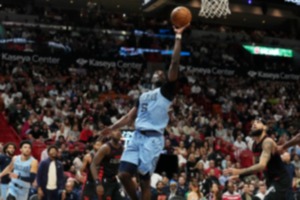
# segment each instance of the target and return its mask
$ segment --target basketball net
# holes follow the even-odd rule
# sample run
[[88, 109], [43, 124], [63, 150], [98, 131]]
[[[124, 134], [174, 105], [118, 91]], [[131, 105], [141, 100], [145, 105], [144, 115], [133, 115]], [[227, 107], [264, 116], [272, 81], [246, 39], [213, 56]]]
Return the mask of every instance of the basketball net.
[[210, 18], [219, 17], [217, 18], [228, 16], [226, 15], [231, 14], [231, 12], [229, 8], [229, 1], [227, 0], [201, 0], [201, 9], [198, 15], [206, 18]]

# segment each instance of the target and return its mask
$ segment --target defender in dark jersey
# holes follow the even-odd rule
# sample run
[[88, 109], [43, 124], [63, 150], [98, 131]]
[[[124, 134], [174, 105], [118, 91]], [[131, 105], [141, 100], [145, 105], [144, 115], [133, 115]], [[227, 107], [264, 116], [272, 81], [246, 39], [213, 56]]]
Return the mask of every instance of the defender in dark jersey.
[[[0, 171], [3, 171], [10, 163], [14, 154], [16, 149], [16, 145], [13, 143], [7, 143], [3, 148], [4, 155], [0, 155]], [[2, 199], [6, 199], [8, 187], [8, 184], [10, 181], [9, 175], [8, 175], [1, 177], [1, 195]]]
[[90, 169], [96, 186], [96, 190], [98, 197], [102, 200], [120, 200], [124, 199], [120, 193], [120, 186], [116, 178], [118, 171], [121, 156], [123, 152], [123, 147], [120, 142], [121, 136], [121, 132], [118, 130], [111, 132], [111, 139], [107, 143], [103, 144], [96, 154], [90, 166]]
[[98, 200], [97, 194], [96, 191], [96, 186], [95, 186], [93, 177], [90, 170], [90, 164], [91, 164], [95, 154], [100, 148], [102, 144], [102, 140], [98, 140], [94, 143], [93, 148], [93, 150], [84, 156], [83, 160], [83, 164], [80, 170], [82, 172], [80, 173], [86, 172], [86, 178], [85, 182], [83, 186], [82, 197], [81, 199], [84, 200]]
[[225, 170], [225, 173], [228, 173], [234, 176], [247, 175], [257, 172], [264, 171], [265, 176], [268, 189], [267, 194], [263, 200], [286, 200], [287, 196], [287, 192], [289, 191], [291, 181], [289, 176], [286, 170], [279, 154], [276, 149], [277, 145], [272, 139], [268, 137], [266, 132], [267, 128], [263, 120], [254, 120], [251, 130], [251, 135], [255, 141], [253, 145], [253, 151], [255, 154], [259, 154], [259, 159], [258, 163], [248, 168], [240, 169], [236, 169], [232, 168]]

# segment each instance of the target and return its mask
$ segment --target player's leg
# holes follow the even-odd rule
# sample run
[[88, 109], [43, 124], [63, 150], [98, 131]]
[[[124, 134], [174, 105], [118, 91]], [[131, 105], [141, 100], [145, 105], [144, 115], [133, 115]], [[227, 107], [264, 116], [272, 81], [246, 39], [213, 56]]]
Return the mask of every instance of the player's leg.
[[112, 200], [112, 198], [113, 188], [111, 183], [103, 183], [104, 192], [104, 196], [103, 194], [102, 200]]
[[140, 175], [140, 182], [141, 182], [140, 184], [142, 192], [142, 200], [150, 200], [151, 198], [151, 178], [149, 173], [145, 174], [147, 175]]
[[8, 194], [5, 200], [17, 200], [16, 197], [10, 194]]
[[1, 196], [3, 200], [5, 200], [7, 195], [8, 185], [9, 184], [1, 184]]
[[151, 190], [150, 181], [151, 175], [155, 170], [159, 157], [163, 149], [164, 145], [164, 140], [163, 136], [151, 136], [149, 137], [145, 136], [145, 138], [142, 143], [140, 147], [140, 153], [139, 157], [140, 163], [138, 167], [138, 170], [141, 175], [141, 182], [142, 196], [142, 200], [150, 200], [151, 198]]
[[119, 171], [118, 177], [121, 182], [127, 193], [131, 199], [132, 200], [138, 200], [138, 197], [136, 193], [136, 188], [134, 183], [132, 179], [133, 175], [137, 172], [137, 165], [125, 161], [121, 161]]
[[287, 200], [286, 197], [287, 197], [286, 190], [281, 190], [281, 188], [277, 186], [279, 185], [277, 184], [273, 184], [275, 185], [271, 185], [268, 189], [266, 193], [266, 195], [264, 199], [265, 200]]
[[117, 182], [111, 184], [112, 191], [111, 196], [111, 200], [125, 200], [125, 197], [121, 195], [121, 191], [120, 191], [121, 189], [120, 184]]
[[128, 195], [130, 196], [131, 200], [138, 200], [137, 193], [136, 195], [136, 190], [133, 180], [132, 182], [132, 178], [137, 171], [137, 167], [139, 162], [139, 142], [140, 142], [136, 131], [132, 139], [129, 143], [127, 147], [124, 151], [122, 155], [120, 164], [119, 169], [118, 177], [125, 189]]
[[93, 184], [89, 183], [85, 183], [84, 187], [83, 187], [81, 196], [81, 200], [98, 200], [98, 198], [96, 192], [96, 186]]
[[29, 195], [29, 189], [27, 188], [21, 188], [23, 189], [19, 189], [18, 192], [17, 196], [17, 200], [27, 200]]
[[8, 186], [7, 195], [5, 200], [16, 200], [17, 195], [17, 191], [16, 191], [17, 189], [13, 182], [10, 182]]

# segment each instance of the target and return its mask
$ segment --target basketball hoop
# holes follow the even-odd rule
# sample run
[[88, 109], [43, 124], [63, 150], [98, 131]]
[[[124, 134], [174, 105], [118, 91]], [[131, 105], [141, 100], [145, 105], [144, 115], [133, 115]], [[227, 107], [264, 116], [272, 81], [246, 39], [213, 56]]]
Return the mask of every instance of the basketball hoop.
[[198, 15], [206, 18], [210, 18], [219, 17], [217, 18], [228, 16], [226, 15], [231, 14], [231, 12], [229, 8], [229, 1], [227, 0], [201, 0], [201, 9]]

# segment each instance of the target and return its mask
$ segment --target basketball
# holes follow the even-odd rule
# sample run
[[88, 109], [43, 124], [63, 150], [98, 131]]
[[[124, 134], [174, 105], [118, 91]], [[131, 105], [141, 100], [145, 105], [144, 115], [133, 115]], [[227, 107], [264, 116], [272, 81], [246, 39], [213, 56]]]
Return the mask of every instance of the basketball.
[[192, 15], [189, 9], [185, 7], [181, 6], [174, 8], [171, 14], [171, 20], [172, 24], [176, 26], [178, 28], [182, 27], [186, 25], [191, 22], [192, 18]]

